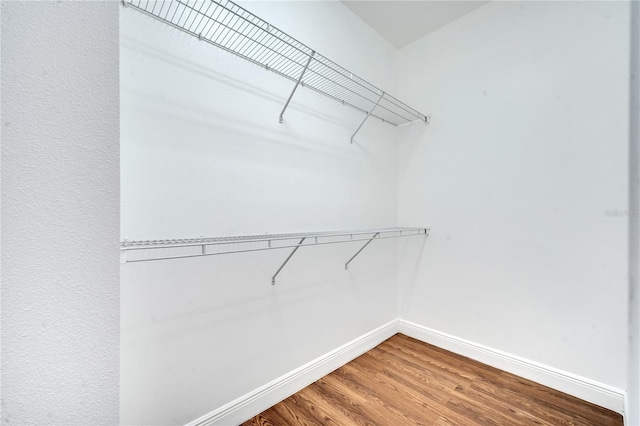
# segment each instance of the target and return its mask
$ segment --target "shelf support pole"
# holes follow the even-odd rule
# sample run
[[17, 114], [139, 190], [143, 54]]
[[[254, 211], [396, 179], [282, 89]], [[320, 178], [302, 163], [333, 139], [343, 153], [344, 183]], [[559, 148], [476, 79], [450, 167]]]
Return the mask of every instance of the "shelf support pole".
[[271, 284], [275, 286], [275, 280], [277, 276], [295, 253], [303, 243], [307, 237], [303, 237], [289, 255], [283, 263], [278, 269], [272, 277]]
[[383, 91], [378, 100], [375, 104], [367, 114], [361, 123], [351, 137], [350, 142], [352, 145], [354, 141], [354, 138], [356, 135], [360, 130], [367, 120], [373, 111], [378, 105], [384, 96], [384, 92]]
[[349, 263], [355, 259], [360, 253], [361, 252], [381, 233], [377, 232], [376, 232], [374, 236], [365, 243], [345, 264], [345, 270], [349, 269], [348, 268]]
[[280, 114], [279, 119], [279, 123], [282, 124], [283, 122], [283, 116], [287, 108], [303, 77], [315, 53], [313, 50], [307, 61], [304, 68], [301, 73], [296, 83], [285, 104]]

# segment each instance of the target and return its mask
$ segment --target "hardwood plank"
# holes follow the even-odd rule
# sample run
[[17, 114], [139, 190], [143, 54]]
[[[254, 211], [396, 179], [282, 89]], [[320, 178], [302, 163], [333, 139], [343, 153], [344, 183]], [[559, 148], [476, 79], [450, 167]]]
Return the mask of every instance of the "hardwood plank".
[[336, 420], [345, 416], [352, 418], [355, 424], [356, 422], [364, 423], [372, 421], [371, 416], [365, 419], [361, 419], [361, 414], [351, 406], [344, 406], [345, 402], [344, 399], [335, 400], [335, 387], [330, 386], [326, 382], [321, 380], [311, 385], [307, 389], [309, 392], [309, 397], [313, 402], [323, 409], [326, 414], [325, 419], [327, 425], [340, 425]]
[[[411, 348], [422, 348], [426, 345], [431, 347], [433, 353], [440, 353], [451, 358], [453, 364], [458, 365], [466, 371], [476, 374], [477, 379], [472, 386], [479, 387], [484, 386], [485, 390], [497, 392], [501, 390], [506, 391], [504, 395], [512, 399], [518, 396], [522, 397], [526, 395], [526, 399], [533, 399], [529, 405], [531, 409], [541, 409], [543, 416], [553, 418], [568, 413], [571, 417], [581, 421], [592, 422], [597, 420], [596, 424], [600, 425], [619, 424], [615, 416], [611, 416], [610, 411], [568, 395], [556, 390], [530, 381], [459, 355], [454, 354], [403, 335], [398, 335]], [[563, 424], [556, 421], [552, 424]], [[614, 423], [610, 423], [613, 419]]]
[[413, 395], [398, 392], [397, 386], [387, 380], [381, 380], [377, 377], [361, 373], [362, 370], [349, 371], [349, 367], [340, 372], [340, 375], [344, 375], [343, 382], [355, 392], [366, 394], [370, 400], [369, 408], [376, 405], [383, 411], [376, 413], [378, 418], [383, 418], [391, 420], [390, 415], [393, 415], [401, 421], [395, 424], [413, 425], [431, 425], [438, 417], [437, 413], [427, 404], [421, 399]]
[[[444, 404], [445, 409], [452, 409], [463, 418], [452, 419], [452, 413], [447, 414], [451, 419], [459, 422], [466, 421], [475, 421], [484, 424], [512, 424], [535, 425], [541, 424], [532, 416], [518, 410], [505, 410], [501, 403], [488, 398], [481, 394], [468, 396], [468, 385], [459, 385], [452, 389], [447, 388], [435, 389], [433, 385], [421, 381], [419, 377], [411, 374], [402, 368], [384, 362], [384, 358], [380, 358], [381, 367], [384, 373], [398, 381], [404, 380], [404, 386], [425, 394], [425, 388], [442, 395], [443, 391], [447, 394], [447, 400]], [[375, 352], [371, 350], [368, 354], [375, 356]], [[446, 412], [438, 411], [442, 414]]]
[[[403, 383], [403, 379], [397, 375], [384, 369], [384, 364], [371, 363], [371, 367], [365, 370], [365, 373], [355, 379], [364, 383], [367, 377], [371, 377], [375, 378], [377, 382], [384, 384], [385, 389], [389, 389], [393, 392], [392, 396], [381, 395], [382, 398], [393, 399], [397, 401], [402, 401], [408, 404], [407, 410], [419, 410], [414, 415], [420, 416], [420, 412], [424, 416], [426, 421], [432, 417], [436, 420], [439, 416], [447, 415], [459, 424], [480, 425], [480, 423], [469, 419], [465, 417], [452, 412], [445, 406], [449, 401], [448, 396], [437, 392], [433, 392], [429, 389], [422, 389], [418, 390]], [[371, 387], [379, 393], [379, 388]]]
[[[347, 395], [351, 393], [350, 386], [341, 377], [336, 374], [319, 381], [319, 386], [322, 390], [322, 400], [329, 404], [334, 404], [341, 409], [345, 401], [335, 401], [332, 395], [335, 391], [342, 395]], [[365, 396], [364, 401], [359, 405], [367, 405], [366, 410], [369, 414], [368, 418], [372, 421], [380, 415], [386, 415], [386, 407], [380, 407], [380, 402], [379, 398], [366, 399], [367, 394], [363, 391], [361, 396]], [[389, 413], [390, 417], [395, 417], [396, 413]]]
[[392, 426], [527, 425], [623, 426], [621, 415], [546, 387], [400, 334], [397, 334], [370, 351], [246, 422], [242, 426], [293, 426], [304, 425], [351, 426], [388, 425]]
[[278, 412], [274, 406], [244, 423], [242, 426], [266, 426], [271, 425], [275, 426], [282, 425], [293, 425], [298, 423], [292, 423], [286, 419], [280, 416]]
[[306, 426], [322, 426], [320, 419], [315, 418], [300, 407], [297, 401], [297, 395], [295, 394], [286, 399], [287, 403], [279, 403], [269, 409], [275, 411], [287, 424]]
[[334, 406], [339, 413], [335, 420], [340, 424], [359, 425], [375, 425], [376, 423], [370, 411], [366, 409], [367, 402], [366, 399], [359, 395], [351, 393], [348, 389], [342, 387], [338, 379], [332, 374], [316, 382], [318, 390], [322, 395], [326, 402]]
[[276, 424], [272, 423], [271, 419], [264, 416], [265, 415], [259, 414], [260, 415], [256, 416], [243, 424], [243, 426], [277, 426]]
[[379, 345], [384, 348], [388, 346], [397, 354], [406, 358], [413, 358], [422, 365], [426, 365], [450, 374], [458, 380], [473, 381], [477, 379], [478, 370], [477, 366], [486, 366], [475, 361], [452, 353], [401, 334], [398, 334]]

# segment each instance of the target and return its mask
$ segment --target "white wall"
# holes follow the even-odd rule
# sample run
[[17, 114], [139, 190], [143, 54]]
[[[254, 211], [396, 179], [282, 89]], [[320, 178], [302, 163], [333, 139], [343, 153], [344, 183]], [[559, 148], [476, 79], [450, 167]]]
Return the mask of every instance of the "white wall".
[[492, 2], [399, 51], [400, 97], [417, 108], [434, 113], [432, 123], [427, 129], [410, 128], [405, 131], [399, 154], [399, 224], [427, 223], [433, 232], [421, 256], [402, 256], [399, 305], [401, 318], [616, 388], [626, 389], [627, 295], [627, 217], [605, 217], [605, 209], [628, 209], [628, 126], [629, 4], [625, 2]]
[[[347, 140], [363, 116], [303, 89], [297, 92], [281, 126], [276, 121], [292, 84], [128, 8], [121, 9], [122, 237], [133, 240], [376, 227], [394, 225], [433, 227], [428, 243], [416, 240], [372, 245], [347, 274], [341, 266], [359, 245], [308, 248], [299, 251], [272, 288], [268, 279], [288, 253], [281, 251], [122, 265], [121, 406], [123, 424], [177, 424], [193, 420], [386, 322], [398, 317], [617, 389], [627, 389], [627, 254], [628, 222], [625, 217], [605, 217], [605, 211], [628, 209], [628, 2], [493, 2], [403, 49], [399, 54], [337, 2], [254, 2], [244, 6], [393, 94], [397, 81], [399, 98], [434, 116], [432, 124], [395, 130], [372, 119], [352, 147]], [[398, 295], [396, 253], [400, 263]]]
[[118, 38], [118, 10], [115, 2], [13, 2], [2, 2], [2, 217], [1, 221], [2, 243], [2, 424], [31, 425], [112, 425], [118, 423], [119, 305], [118, 233], [119, 227]]
[[[293, 99], [281, 126], [277, 118], [292, 87], [292, 83], [129, 8], [121, 8], [121, 90], [122, 238], [150, 239], [392, 227], [397, 223], [397, 152], [393, 127], [371, 119], [351, 146], [348, 140], [364, 115], [301, 87]], [[121, 420], [123, 424], [181, 424], [197, 418], [396, 318], [396, 245], [392, 239], [370, 245], [345, 272], [343, 263], [360, 248], [360, 243], [300, 249], [280, 275], [276, 287], [270, 285], [271, 276], [289, 252], [285, 250], [124, 265], [121, 269]], [[394, 93], [397, 52], [338, 2], [257, 2], [243, 5], [357, 74]]]
[[[496, 1], [401, 52], [401, 97], [422, 110], [435, 112], [433, 126], [408, 129], [397, 163], [392, 130], [372, 120], [354, 146], [348, 146], [348, 137], [362, 116], [301, 89], [280, 127], [275, 120], [291, 84], [193, 40], [131, 10], [122, 11], [123, 236], [135, 239], [388, 226], [397, 220], [395, 193], [397, 164], [400, 169], [399, 223], [435, 227], [416, 268], [411, 249], [403, 253], [401, 317], [617, 386], [624, 388], [626, 219], [604, 218], [604, 209], [626, 208], [625, 114], [626, 4], [509, 4]], [[18, 424], [112, 424], [118, 422], [118, 295], [116, 262], [118, 174], [116, 3], [2, 3], [2, 393], [2, 422]], [[357, 247], [347, 245], [301, 250], [274, 288], [267, 281], [286, 253], [276, 252], [122, 266], [123, 423], [181, 423], [199, 416], [397, 316], [395, 305], [395, 244], [373, 244], [347, 274], [341, 264]], [[395, 82], [395, 51], [336, 3], [263, 3], [247, 6], [341, 63], [393, 93]], [[328, 34], [325, 22], [339, 23]]]
[[[124, 9], [122, 13], [121, 43], [122, 51], [122, 237], [132, 240], [184, 237], [235, 235], [362, 228], [396, 224], [396, 149], [392, 141], [395, 128], [372, 118], [357, 137], [360, 143], [349, 146], [349, 139], [363, 118], [363, 114], [303, 88], [299, 89], [285, 114], [284, 123], [278, 125], [278, 116], [293, 86], [291, 82], [205, 43], [196, 43], [193, 38], [133, 10]], [[244, 3], [248, 8], [285, 31], [293, 33], [331, 59], [338, 61], [383, 88], [395, 85], [396, 50], [354, 16], [339, 2], [267, 2]], [[332, 22], [333, 30], [326, 32], [326, 22]]]

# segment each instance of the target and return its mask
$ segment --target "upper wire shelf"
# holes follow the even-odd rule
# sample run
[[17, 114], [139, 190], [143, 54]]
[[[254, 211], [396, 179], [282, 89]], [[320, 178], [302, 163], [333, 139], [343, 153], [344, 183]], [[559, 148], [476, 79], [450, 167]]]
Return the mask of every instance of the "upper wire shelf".
[[280, 121], [298, 85], [308, 88], [367, 114], [365, 120], [370, 116], [376, 117], [386, 122], [397, 126], [418, 121], [429, 123], [429, 117], [421, 113], [359, 77], [233, 2], [228, 0], [122, 0], [122, 3], [145, 13], [189, 34], [263, 67], [296, 83], [280, 116]]

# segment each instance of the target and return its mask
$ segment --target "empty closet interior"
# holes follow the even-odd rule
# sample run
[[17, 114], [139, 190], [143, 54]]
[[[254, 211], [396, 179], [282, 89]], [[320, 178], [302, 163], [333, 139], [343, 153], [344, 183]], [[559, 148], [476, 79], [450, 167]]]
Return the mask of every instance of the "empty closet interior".
[[[621, 413], [627, 384], [627, 280], [628, 202], [629, 2], [391, 2], [174, 0], [167, 1], [123, 0], [120, 6], [121, 271], [120, 419], [122, 424], [240, 424], [399, 332]], [[401, 40], [402, 26], [422, 28], [422, 32]], [[388, 15], [388, 6], [405, 15]]]

